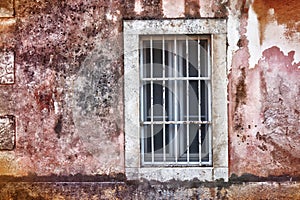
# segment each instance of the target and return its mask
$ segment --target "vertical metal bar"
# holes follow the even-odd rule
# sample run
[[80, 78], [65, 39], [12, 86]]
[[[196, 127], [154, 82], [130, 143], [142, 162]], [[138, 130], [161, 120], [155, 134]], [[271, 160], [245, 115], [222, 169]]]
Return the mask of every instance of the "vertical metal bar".
[[[208, 121], [210, 121], [210, 123], [212, 119], [211, 116], [211, 110], [212, 102], [211, 91], [212, 87], [211, 73], [212, 68], [211, 65], [211, 45], [211, 40], [208, 40], [207, 43], [207, 58], [206, 56], [207, 61], [208, 75], [210, 79], [211, 80], [207, 81], [208, 83], [207, 87], [208, 87]], [[211, 124], [207, 125], [209, 126], [208, 135], [209, 133], [209, 161], [211, 165], [212, 163], [212, 129]]]
[[[168, 104], [168, 119], [169, 121], [174, 120], [174, 114], [173, 110], [174, 110], [173, 102], [174, 94], [173, 96], [174, 86], [173, 81], [169, 80], [168, 81], [168, 97], [169, 95]], [[168, 44], [168, 69], [168, 76], [170, 77], [174, 77], [174, 70], [172, 70], [172, 67], [174, 67], [173, 58], [173, 50], [174, 46], [170, 41]], [[169, 130], [168, 134], [169, 142], [168, 148], [169, 152], [170, 155], [174, 155], [174, 145], [172, 145], [174, 141], [173, 139], [174, 137], [173, 125], [167, 125], [169, 126]]]
[[165, 122], [166, 120], [166, 112], [165, 114], [166, 107], [165, 100], [166, 102], [166, 97], [165, 88], [166, 90], [165, 81], [165, 50], [165, 39], [163, 35], [162, 42], [162, 54], [163, 70], [163, 160], [165, 163], [166, 159], [166, 126]]
[[151, 35], [150, 40], [150, 69], [151, 85], [151, 93], [150, 91], [151, 99], [151, 112], [150, 110], [151, 114], [151, 152], [152, 164], [154, 161], [154, 136], [153, 113], [153, 40]]
[[208, 75], [211, 79], [211, 69], [212, 71], [211, 62], [211, 56], [212, 58], [211, 53], [211, 44], [212, 46], [211, 42], [212, 40], [210, 39], [212, 38], [208, 39], [207, 44], [207, 49], [208, 57], [207, 55], [208, 65]]
[[[186, 121], [189, 122], [189, 80], [187, 79], [186, 82]], [[189, 77], [189, 52], [188, 37], [186, 36], [186, 67], [186, 74], [187, 78]], [[190, 144], [189, 143], [189, 123], [187, 123], [186, 131], [187, 131], [187, 162], [189, 165], [189, 159], [190, 155], [189, 148]]]
[[[197, 39], [198, 55], [197, 57], [198, 61], [198, 79], [199, 77], [198, 84], [198, 115], [199, 121], [202, 121], [201, 116], [201, 79], [200, 81], [201, 73], [201, 63], [200, 42], [199, 35]], [[199, 148], [199, 165], [201, 165], [202, 154], [201, 145], [202, 147], [201, 140], [201, 124], [199, 124], [199, 132], [198, 136]]]
[[[177, 42], [177, 61], [178, 71], [177, 78], [178, 76], [177, 83], [177, 100], [178, 104], [177, 109], [178, 110], [177, 113], [178, 118], [176, 119], [179, 121], [184, 121], [184, 108], [185, 110], [184, 103], [185, 100], [184, 95], [184, 81], [182, 80], [183, 78], [183, 65], [184, 65], [182, 57], [185, 52], [183, 52], [183, 48], [184, 42], [182, 42], [181, 40]], [[177, 134], [178, 142], [178, 155], [183, 155], [186, 149], [185, 147], [186, 147], [184, 131], [185, 131], [184, 126], [183, 124], [178, 124], [178, 130]]]
[[[140, 104], [141, 104], [140, 109], [140, 119], [141, 121], [145, 121], [144, 105], [144, 101], [146, 100], [144, 89], [144, 82], [142, 81], [139, 83], [141, 84], [140, 91], [141, 89]], [[144, 49], [143, 42], [144, 41], [140, 40], [140, 76], [140, 81], [143, 77], [144, 69]], [[142, 165], [144, 164], [145, 158], [145, 149], [144, 144], [145, 146], [144, 139], [145, 138], [144, 131], [144, 127], [140, 127], [141, 135], [141, 155]]]
[[[177, 100], [178, 95], [177, 88], [177, 80], [175, 80], [174, 91], [174, 109], [175, 132], [174, 140], [175, 144], [175, 161], [177, 164], [178, 158], [178, 132], [177, 128], [178, 112], [178, 106], [176, 102]], [[174, 74], [176, 78], [178, 77], [177, 60], [177, 39], [175, 35], [174, 40]]]

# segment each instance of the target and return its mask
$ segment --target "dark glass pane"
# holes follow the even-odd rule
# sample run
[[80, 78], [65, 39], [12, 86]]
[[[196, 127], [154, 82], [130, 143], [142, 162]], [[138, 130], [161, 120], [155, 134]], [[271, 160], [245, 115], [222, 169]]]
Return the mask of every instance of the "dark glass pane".
[[166, 93], [168, 93], [168, 95], [166, 99], [166, 106], [167, 116], [168, 116], [167, 120], [172, 121], [178, 121], [185, 120], [186, 114], [186, 98], [187, 100], [186, 91], [186, 81], [179, 81], [169, 80], [171, 81], [166, 81]]
[[154, 145], [154, 160], [157, 161], [163, 161], [163, 125], [153, 125]]
[[176, 62], [177, 66], [176, 69], [177, 77], [186, 77], [186, 41], [184, 40], [177, 40], [177, 51], [176, 49], [177, 64]]
[[172, 40], [165, 40], [165, 70], [166, 77], [174, 77], [174, 73], [175, 68], [174, 63], [174, 53], [175, 55], [174, 46], [174, 41]]
[[163, 62], [162, 41], [158, 40], [153, 40], [153, 77], [162, 77], [163, 71]]
[[163, 82], [161, 81], [156, 81], [154, 82], [153, 83], [153, 115], [154, 121], [162, 121], [163, 119], [163, 109], [164, 111], [163, 104]]
[[206, 40], [201, 40], [200, 43], [200, 56], [201, 76], [204, 77], [208, 77], [209, 73], [208, 72], [208, 41]]
[[[153, 120], [156, 121], [162, 121], [163, 119], [163, 109], [164, 111], [163, 102], [163, 82], [161, 81], [154, 81], [153, 84]], [[143, 85], [143, 106], [144, 116], [142, 116], [142, 120], [145, 121], [151, 121], [151, 82], [149, 81]], [[168, 98], [168, 95], [166, 91], [166, 98]], [[166, 108], [166, 112], [167, 114], [167, 110]]]
[[208, 106], [209, 101], [208, 103], [209, 98], [208, 87], [210, 86], [207, 84], [211, 82], [207, 81], [201, 81], [201, 90], [200, 88], [201, 96], [201, 120], [204, 121], [208, 121], [209, 119], [209, 112], [208, 107], [209, 105]]
[[208, 131], [209, 125], [207, 124], [203, 124], [201, 125], [190, 125], [190, 141], [189, 139], [190, 143], [189, 149], [190, 153], [190, 161], [199, 161], [199, 129], [201, 130], [200, 135], [201, 133], [201, 161], [204, 162], [208, 162], [209, 160], [209, 135], [210, 133]]
[[189, 54], [188, 59], [189, 57], [189, 76], [192, 77], [198, 77], [198, 41], [196, 40], [189, 40], [188, 42]]
[[171, 124], [170, 125], [166, 125], [166, 160], [170, 162], [174, 162], [175, 160], [175, 125]]
[[199, 81], [195, 80], [197, 81], [189, 81], [189, 115], [190, 115], [189, 117], [191, 121], [198, 121], [199, 119], [199, 108], [198, 110], [199, 102], [198, 85]]
[[146, 82], [145, 84], [144, 82], [143, 89], [143, 113], [142, 120], [145, 121], [151, 121], [151, 108], [150, 110], [151, 106], [151, 84], [150, 82]]
[[143, 49], [142, 50], [143, 54], [141, 55], [143, 60], [142, 61], [143, 65], [141, 70], [142, 70], [143, 77], [148, 77], [148, 79], [151, 75], [150, 70], [151, 57], [150, 56], [150, 41], [143, 41], [142, 43], [143, 47], [142, 47]]
[[177, 148], [178, 156], [178, 161], [181, 162], [187, 162], [187, 125], [181, 124], [180, 124], [176, 127], [178, 127], [178, 139], [177, 144], [178, 144]]
[[202, 143], [201, 148], [201, 161], [204, 162], [208, 162], [209, 160], [209, 150], [211, 147], [209, 145], [209, 138], [210, 140], [209, 133], [210, 135], [209, 130], [209, 125], [207, 124], [203, 124], [205, 125], [201, 125], [201, 145]]
[[151, 162], [151, 154], [152, 150], [151, 141], [151, 125], [144, 125], [142, 128], [142, 139], [141, 137], [142, 144], [140, 144], [144, 146], [141, 146], [141, 150], [145, 149], [144, 150], [144, 160], [149, 162], [150, 160]]

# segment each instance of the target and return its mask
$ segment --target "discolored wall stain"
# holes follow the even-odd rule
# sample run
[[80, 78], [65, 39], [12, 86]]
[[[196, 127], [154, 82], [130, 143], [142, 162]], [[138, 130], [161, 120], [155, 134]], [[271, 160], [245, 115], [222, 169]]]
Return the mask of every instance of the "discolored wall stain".
[[162, 17], [163, 15], [162, 4], [162, 0], [150, 0], [152, 1], [145, 0], [141, 0], [141, 1], [143, 12], [140, 14], [146, 18], [155, 18]]
[[185, 16], [188, 17], [200, 17], [200, 9], [199, 0], [185, 0]]
[[246, 82], [248, 95], [243, 105], [237, 106], [234, 112], [232, 124], [235, 128], [231, 133], [231, 172], [236, 174], [247, 173], [255, 174], [259, 176], [278, 176], [282, 174], [288, 174], [294, 176], [299, 176], [300, 158], [300, 150], [299, 146], [300, 140], [298, 127], [300, 126], [300, 117], [297, 104], [298, 106], [300, 102], [299, 95], [299, 85], [298, 81], [300, 77], [299, 63], [294, 63], [294, 52], [292, 51], [286, 55], [277, 47], [275, 46], [264, 51], [263, 56], [259, 61], [255, 69], [250, 69], [246, 68], [247, 74]]
[[[271, 153], [275, 165], [281, 164], [281, 172], [275, 172], [273, 173], [299, 174], [298, 170], [300, 166], [300, 159], [299, 155], [300, 151], [299, 145], [300, 141], [298, 128], [300, 125], [300, 115], [298, 111], [298, 106], [300, 102], [299, 95], [299, 89], [300, 85], [297, 80], [300, 78], [300, 71], [299, 69], [300, 63], [294, 63], [294, 52], [292, 51], [285, 55], [279, 48], [274, 46], [268, 49], [263, 52], [264, 60], [261, 60], [258, 65], [262, 71], [263, 80], [262, 92], [264, 99], [262, 106], [263, 122], [265, 127], [264, 134], [269, 141], [269, 143], [272, 147]], [[286, 165], [286, 163], [290, 163], [290, 165]]]
[[[1, 151], [0, 174], [11, 175], [28, 175], [32, 173], [49, 177], [52, 174], [70, 176], [76, 174], [91, 175], [124, 173], [123, 82], [122, 19], [155, 19], [162, 20], [166, 18], [228, 18], [228, 24], [235, 20], [240, 27], [228, 26], [229, 39], [235, 39], [233, 51], [228, 53], [228, 59], [232, 57], [228, 85], [230, 144], [230, 174], [242, 175], [247, 172], [257, 176], [280, 176], [284, 174], [291, 176], [299, 176], [299, 142], [299, 85], [299, 64], [294, 62], [293, 45], [289, 53], [284, 52], [276, 46], [265, 49], [254, 69], [249, 69], [249, 62], [252, 58], [248, 50], [249, 40], [246, 35], [247, 30], [249, 1], [209, 1], [186, 0], [178, 6], [172, 1], [161, 0], [145, 1], [147, 0], [89, 1], [78, 0], [54, 1], [42, 0], [36, 1], [16, 0], [13, 18], [0, 18], [0, 50], [10, 52], [15, 56], [14, 60], [16, 77], [14, 84], [0, 87], [0, 107], [1, 115], [11, 114], [15, 116], [17, 127], [16, 148], [9, 152]], [[260, 21], [261, 42], [265, 40], [263, 33], [268, 23], [274, 21], [287, 27], [285, 38], [298, 33], [300, 16], [296, 8], [300, 6], [297, 0], [276, 2], [267, 0], [255, 0], [252, 6]], [[219, 188], [207, 190], [215, 198], [238, 196], [241, 187], [228, 190]], [[155, 197], [180, 195], [180, 191], [162, 189], [150, 195]], [[0, 2], [0, 7], [12, 11], [10, 1], [5, 0]], [[187, 191], [195, 198], [200, 198], [202, 194], [193, 189]], [[145, 185], [145, 194], [153, 190], [148, 183], [140, 183]], [[102, 196], [109, 196], [109, 192], [118, 193], [118, 189], [108, 190]], [[25, 191], [21, 189], [12, 194], [13, 198]], [[135, 6], [139, 1], [140, 12], [136, 12]], [[174, 9], [177, 14], [169, 14]], [[258, 185], [254, 188], [263, 188]]]
[[286, 37], [288, 38], [300, 31], [300, 26], [298, 22], [300, 21], [300, 15], [299, 11], [300, 3], [298, 0], [284, 0], [280, 1], [264, 0], [255, 0], [252, 6], [257, 15], [259, 23], [260, 29], [260, 43], [262, 43], [265, 38], [264, 37], [264, 32], [266, 28], [267, 24], [275, 20], [276, 20], [278, 24], [285, 25], [286, 27]]
[[15, 32], [16, 28], [15, 23], [16, 25], [16, 19], [11, 18], [9, 19], [0, 18], [0, 47], [1, 51], [11, 51], [14, 49], [15, 41]]
[[3, 17], [13, 17], [14, 15], [14, 1], [12, 0], [1, 0], [0, 5], [0, 18]]
[[[299, 124], [299, 113], [296, 104], [298, 104], [299, 85], [297, 80], [299, 79], [299, 64], [294, 59], [295, 53], [293, 45], [285, 45], [284, 51], [275, 45], [262, 50], [262, 53], [254, 68], [250, 69], [249, 62], [253, 58], [248, 49], [249, 45], [253, 45], [253, 38], [246, 38], [254, 35], [248, 34], [250, 28], [256, 28], [247, 25], [249, 20], [247, 12], [244, 9], [239, 21], [239, 33], [240, 37], [237, 43], [238, 50], [233, 55], [231, 71], [229, 75], [229, 134], [230, 146], [229, 150], [230, 164], [230, 173], [241, 175], [244, 173], [249, 173], [266, 177], [274, 175], [288, 174], [292, 176], [300, 176], [296, 169], [299, 169], [299, 154], [300, 150], [297, 146], [300, 141], [298, 130]], [[296, 29], [288, 24], [289, 20], [285, 21], [284, 18], [289, 19], [287, 10], [290, 4], [280, 6], [277, 2], [260, 1], [255, 1], [253, 5], [259, 19], [261, 35], [261, 37], [267, 24], [276, 20], [294, 30]], [[264, 40], [270, 42], [273, 38], [264, 38]], [[257, 4], [260, 4], [262, 10], [258, 11]], [[291, 22], [299, 21], [296, 16]], [[274, 15], [272, 15], [273, 10], [269, 8], [274, 8]], [[287, 35], [282, 35], [284, 40]], [[270, 5], [278, 4], [274, 7]], [[286, 49], [290, 49], [289, 53]]]
[[245, 83], [246, 76], [246, 72], [245, 68], [241, 68], [241, 74], [238, 80], [238, 84], [237, 82], [235, 97], [236, 95], [236, 105], [235, 109], [237, 109], [237, 107], [243, 104], [245, 104], [247, 96], [247, 90], [246, 86], [247, 87]]
[[212, 2], [211, 8], [213, 13], [214, 13], [214, 17], [219, 18], [226, 18], [228, 15], [228, 9], [230, 5], [230, 1], [226, 0], [225, 1], [219, 0], [210, 1]]
[[0, 150], [13, 150], [15, 147], [15, 139], [16, 135], [15, 133], [16, 127], [15, 116], [11, 115], [7, 115], [5, 116], [0, 116]]
[[[89, 2], [75, 1], [25, 1], [19, 0], [15, 1], [16, 9], [16, 17], [13, 35], [5, 35], [12, 37], [15, 42], [12, 46], [15, 53], [15, 62], [17, 78], [14, 87], [7, 90], [10, 94], [8, 99], [18, 103], [10, 108], [8, 104], [0, 110], [14, 112], [17, 120], [17, 131], [15, 158], [25, 174], [35, 173], [39, 175], [62, 174], [68, 175], [73, 174], [99, 174], [123, 172], [122, 161], [122, 124], [120, 119], [122, 115], [122, 93], [120, 87], [122, 76], [122, 53], [119, 48], [122, 44], [120, 39], [112, 39], [122, 29], [120, 20], [124, 9], [122, 2], [118, 1], [93, 1]], [[77, 98], [77, 92], [81, 86], [86, 88], [86, 95], [81, 98]], [[74, 105], [84, 109], [89, 115], [77, 115]], [[95, 46], [104, 44], [105, 53], [101, 53]], [[95, 60], [98, 71], [85, 72], [94, 65]], [[79, 82], [75, 84], [78, 77], [84, 77], [87, 82]], [[112, 53], [118, 56], [112, 57], [106, 57]], [[90, 94], [88, 87], [92, 86]], [[91, 113], [88, 107], [95, 111]], [[113, 112], [109, 107], [114, 106]], [[4, 94], [5, 88], [1, 88]], [[84, 122], [78, 125], [78, 121]], [[9, 29], [2, 30], [9, 32]]]

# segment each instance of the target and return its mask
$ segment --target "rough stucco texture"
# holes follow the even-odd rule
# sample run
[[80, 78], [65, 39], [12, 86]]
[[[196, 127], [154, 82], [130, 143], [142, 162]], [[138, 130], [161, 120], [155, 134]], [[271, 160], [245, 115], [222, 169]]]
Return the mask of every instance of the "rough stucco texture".
[[13, 17], [14, 13], [13, 0], [1, 0], [0, 5], [0, 18], [3, 17]]
[[[162, 0], [152, 1], [85, 1], [80, 0], [50, 1], [45, 0], [37, 1], [16, 0], [0, 2], [1, 16], [5, 15], [4, 9], [9, 10], [12, 15], [8, 18], [0, 18], [0, 47], [2, 52], [13, 52], [12, 62], [15, 78], [6, 85], [0, 86], [0, 115], [11, 115], [16, 117], [16, 130], [15, 147], [13, 151], [0, 151], [1, 168], [2, 175], [25, 176], [32, 173], [39, 175], [102, 174], [124, 173], [123, 94], [122, 22], [122, 18], [161, 18], [172, 9], [167, 6], [163, 8]], [[185, 1], [183, 12], [188, 17], [199, 17], [201, 6], [197, 0]], [[216, 16], [227, 16], [223, 4], [218, 1], [212, 1], [210, 13], [217, 12]]]
[[121, 20], [122, 6], [120, 2], [96, 1], [83, 2], [79, 1], [15, 1], [16, 21], [8, 26], [4, 21], [0, 29], [1, 35], [5, 39], [1, 43], [2, 50], [9, 49], [15, 52], [15, 68], [16, 80], [14, 85], [5, 85], [0, 87], [1, 99], [1, 115], [11, 114], [16, 117], [17, 130], [16, 147], [13, 152], [0, 152], [0, 160], [6, 163], [0, 167], [9, 166], [0, 172], [5, 175], [26, 175], [31, 172], [40, 175], [48, 175], [52, 174], [65, 175], [81, 173], [82, 174], [102, 174], [123, 172], [123, 152], [122, 113], [122, 97], [121, 84], [122, 65]]
[[299, 191], [300, 187], [299, 183], [291, 182], [287, 182], [277, 183], [273, 182], [267, 183], [251, 183], [240, 185], [231, 185], [226, 187], [218, 186], [206, 186], [190, 187], [190, 183], [185, 183], [185, 185], [172, 184], [168, 187], [157, 184], [150, 184], [147, 182], [140, 184], [139, 186], [135, 185], [120, 183], [78, 183], [46, 183], [0, 183], [0, 199], [30, 199], [34, 200], [67, 199], [80, 199], [84, 200], [97, 199], [179, 199], [206, 199], [239, 200], [275, 199], [279, 200], [290, 199], [299, 199], [300, 195]]
[[[249, 69], [249, 60], [251, 56], [248, 50], [249, 41], [246, 36], [248, 17], [248, 10], [244, 8], [248, 1], [204, 1], [186, 0], [176, 10], [178, 16], [170, 14], [173, 4], [166, 0], [144, 1], [140, 0], [100, 1], [64, 0], [40, 1], [14, 0], [14, 9], [10, 1], [1, 1], [0, 38], [0, 52], [13, 52], [14, 84], [3, 84], [0, 88], [0, 116], [10, 115], [15, 117], [16, 123], [15, 148], [11, 151], [0, 151], [0, 171], [2, 175], [12, 175], [21, 176], [33, 173], [38, 175], [103, 174], [115, 174], [124, 172], [123, 92], [122, 19], [161, 19], [165, 17], [228, 17], [239, 22], [238, 42], [232, 55], [229, 78], [229, 90], [230, 173], [241, 175], [247, 172], [259, 176], [282, 175], [299, 176], [299, 111], [297, 107], [299, 103], [299, 64], [293, 61], [294, 54], [292, 45], [290, 53], [284, 53], [275, 45], [264, 50], [254, 69]], [[286, 25], [287, 33], [297, 33], [299, 29], [297, 25], [298, 16], [290, 23], [290, 12], [283, 12], [291, 7], [292, 2], [296, 8], [299, 4], [295, 1], [284, 4], [277, 4], [266, 0], [264, 5], [255, 0], [253, 6], [261, 25], [253, 28], [260, 29], [263, 35], [263, 26], [271, 20]], [[271, 9], [275, 14], [273, 19], [264, 18], [262, 13]], [[4, 9], [9, 10], [10, 16], [6, 17]], [[297, 34], [290, 34], [285, 40]], [[236, 30], [229, 28], [229, 32]]]
[[[290, 51], [286, 53], [275, 45], [268, 48], [263, 49], [261, 57], [253, 68], [249, 68], [249, 60], [252, 58], [248, 50], [248, 46], [251, 39], [246, 37], [246, 29], [248, 17], [247, 13], [244, 13], [241, 18], [239, 48], [233, 56], [231, 72], [229, 76], [229, 97], [230, 103], [229, 107], [230, 113], [229, 121], [230, 139], [230, 160], [231, 172], [240, 175], [244, 173], [254, 174], [260, 176], [279, 176], [284, 175], [299, 176], [300, 162], [300, 149], [299, 145], [300, 141], [299, 132], [300, 123], [299, 100], [299, 77], [300, 73], [299, 69], [300, 63], [294, 60], [295, 51], [292, 50], [299, 44], [294, 44], [289, 47]], [[267, 24], [277, 20], [277, 24], [285, 24], [285, 33], [298, 32], [298, 26], [291, 26], [290, 13], [282, 10], [288, 10], [293, 2], [289, 1], [288, 3], [284, 4], [268, 1], [256, 1], [253, 5], [258, 18], [262, 41], [272, 41], [272, 38], [263, 38], [264, 28]], [[263, 13], [270, 9], [274, 9], [274, 14], [275, 18], [264, 18]], [[295, 39], [296, 35], [288, 37], [282, 34], [282, 40]], [[298, 3], [294, 2], [293, 6], [297, 6]], [[297, 17], [292, 20], [299, 21]]]
[[14, 116], [7, 115], [9, 116], [0, 116], [0, 150], [11, 150], [14, 148], [15, 144], [15, 120]]
[[[268, 39], [264, 37], [264, 32], [266, 28], [266, 27], [271, 20], [276, 20], [278, 24], [284, 24], [287, 28], [286, 35], [284, 36], [291, 37], [293, 36], [293, 34], [298, 33], [300, 30], [299, 20], [300, 20], [300, 14], [298, 9], [293, 9], [295, 8], [299, 8], [300, 4], [300, 2], [296, 0], [283, 0], [279, 2], [275, 2], [271, 0], [264, 0], [260, 1], [256, 0], [253, 4], [253, 7], [257, 15], [258, 19], [260, 22], [260, 35], [261, 43], [263, 39]], [[267, 13], [274, 13], [274, 16], [272, 17]]]

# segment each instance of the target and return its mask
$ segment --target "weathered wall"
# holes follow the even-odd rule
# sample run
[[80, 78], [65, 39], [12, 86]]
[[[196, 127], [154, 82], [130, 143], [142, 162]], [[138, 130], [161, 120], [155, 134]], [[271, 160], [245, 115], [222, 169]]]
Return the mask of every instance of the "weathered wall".
[[227, 13], [226, 4], [218, 1], [205, 2], [202, 7], [199, 1], [183, 1], [174, 7], [172, 1], [73, 1], [34, 1], [12, 0], [0, 4], [5, 11], [1, 11], [1, 49], [3, 61], [1, 63], [3, 70], [9, 66], [15, 71], [2, 78], [0, 116], [12, 115], [15, 120], [13, 129], [10, 133], [6, 143], [10, 142], [10, 151], [3, 147], [0, 153], [1, 175], [25, 176], [32, 173], [39, 175], [58, 175], [83, 174], [87, 175], [100, 174], [115, 174], [124, 172], [124, 151], [122, 75], [123, 64], [122, 55], [122, 19], [146, 19], [150, 18], [159, 19], [167, 17], [226, 17]]
[[83, 183], [78, 182], [72, 183], [51, 183], [47, 182], [33, 183], [0, 183], [0, 199], [43, 200], [48, 200], [57, 199], [61, 200], [68, 199], [92, 200], [105, 199], [170, 199], [176, 199], [180, 200], [185, 199], [200, 199], [209, 200], [214, 199], [229, 200], [237, 200], [278, 199], [300, 199], [300, 195], [299, 191], [300, 187], [300, 183], [290, 182], [278, 183], [274, 182], [264, 183], [248, 183], [240, 185], [226, 185], [222, 186], [221, 184], [196, 184], [192, 185], [188, 183], [181, 184], [173, 183], [169, 183], [167, 187], [160, 184], [141, 183], [137, 185], [133, 183], [106, 183], [96, 182], [91, 183], [87, 182]]
[[[123, 143], [122, 120], [122, 91], [120, 79], [122, 72], [122, 45], [120, 36], [122, 28], [121, 14], [123, 7], [120, 2], [98, 1], [83, 2], [79, 1], [15, 1], [15, 14], [9, 18], [3, 18], [1, 28], [1, 50], [14, 59], [15, 80], [13, 84], [1, 86], [1, 115], [14, 115], [16, 122], [16, 143], [13, 151], [0, 151], [1, 174], [21, 176], [33, 173], [40, 175], [47, 175], [54, 174], [61, 175], [78, 174], [102, 174], [123, 172]], [[6, 66], [3, 61], [1, 66]]]
[[299, 107], [299, 60], [299, 28], [298, 23], [300, 19], [298, 12], [300, 4], [298, 1], [281, 1], [280, 3], [272, 1], [265, 0], [263, 1], [255, 1], [250, 6], [249, 11], [242, 14], [239, 29], [240, 38], [238, 42], [239, 48], [233, 56], [229, 78], [229, 106], [230, 110], [229, 114], [231, 122], [229, 123], [230, 137], [230, 142], [231, 172], [240, 175], [244, 173], [254, 174], [260, 176], [278, 176], [282, 175], [299, 176], [300, 162], [300, 149], [299, 145], [300, 141], [299, 132], [300, 122]]
[[62, 175], [67, 176], [77, 174], [87, 175], [106, 174], [113, 176], [124, 173], [123, 91], [122, 19], [201, 18], [228, 18], [228, 99], [230, 176], [249, 174], [254, 176], [273, 177], [280, 176], [296, 177], [300, 175], [300, 141], [299, 78], [300, 52], [299, 39], [300, 3], [296, 0], [291, 1], [251, 0], [178, 0], [175, 5], [173, 0], [118, 0], [113, 1], [53, 0], [28, 1], [24, 0], [1, 0], [0, 5], [0, 163], [0, 175], [24, 176], [35, 174], [39, 176]]

